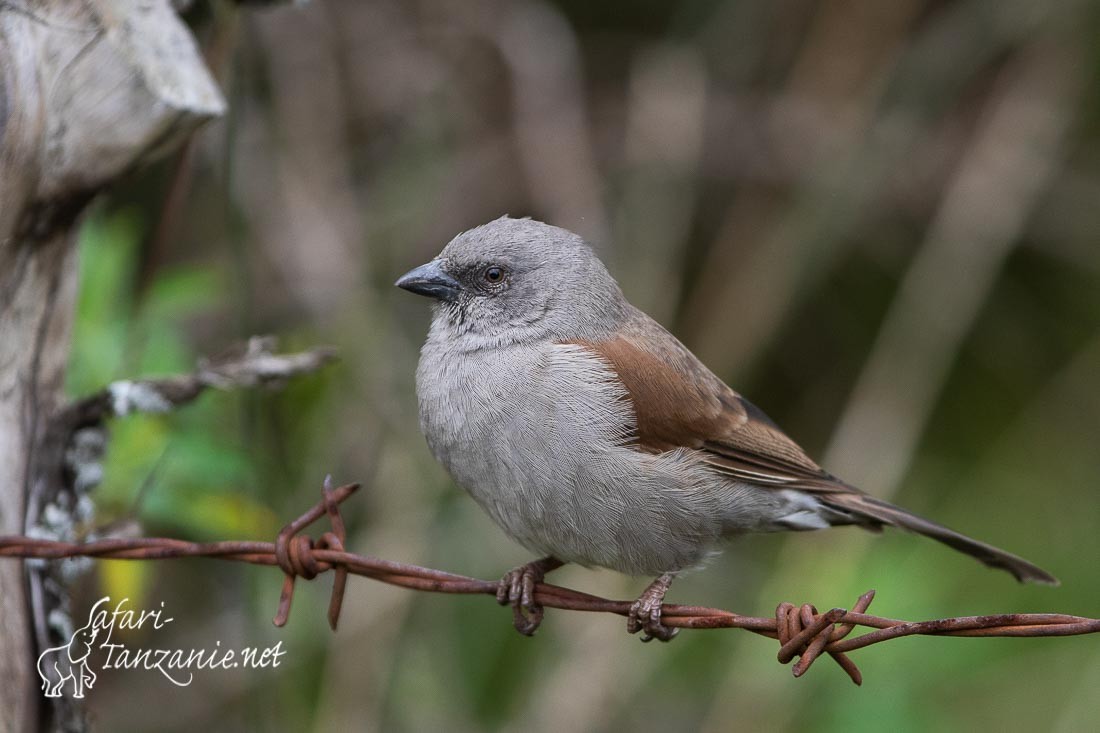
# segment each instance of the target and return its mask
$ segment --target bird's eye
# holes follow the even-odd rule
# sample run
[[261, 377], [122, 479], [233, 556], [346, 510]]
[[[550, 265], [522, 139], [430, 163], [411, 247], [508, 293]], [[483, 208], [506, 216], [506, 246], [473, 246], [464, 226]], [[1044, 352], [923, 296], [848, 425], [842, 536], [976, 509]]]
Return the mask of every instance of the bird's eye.
[[502, 267], [492, 266], [486, 269], [483, 274], [485, 281], [494, 284], [500, 283], [504, 278], [505, 273]]

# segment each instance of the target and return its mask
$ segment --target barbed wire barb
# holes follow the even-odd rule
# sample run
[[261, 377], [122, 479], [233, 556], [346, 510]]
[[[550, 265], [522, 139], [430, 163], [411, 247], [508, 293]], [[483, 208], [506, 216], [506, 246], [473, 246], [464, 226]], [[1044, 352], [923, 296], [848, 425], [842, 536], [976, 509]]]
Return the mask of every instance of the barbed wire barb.
[[[0, 536], [0, 557], [59, 559], [79, 557], [131, 560], [160, 560], [193, 556], [279, 567], [285, 575], [273, 623], [283, 627], [288, 620], [297, 578], [310, 580], [331, 570], [335, 574], [327, 617], [330, 627], [337, 630], [348, 574], [418, 591], [496, 596], [498, 581], [481, 580], [453, 573], [348, 552], [345, 548], [346, 529], [338, 507], [361, 486], [355, 483], [332, 488], [331, 477], [325, 477], [319, 502], [282, 528], [274, 542], [240, 541], [197, 543], [171, 538], [106, 539], [77, 543], [18, 536]], [[833, 659], [857, 686], [862, 684], [862, 675], [847, 653], [902, 636], [1030, 637], [1084, 635], [1100, 632], [1100, 619], [1053, 613], [1003, 614], [948, 618], [916, 622], [873, 616], [866, 613], [876, 593], [872, 590], [862, 594], [850, 610], [835, 608], [820, 614], [813, 605], [778, 604], [774, 617], [751, 617], [711, 607], [663, 604], [662, 623], [670, 627], [698, 629], [740, 628], [779, 641], [778, 661], [784, 665], [798, 658], [791, 670], [795, 677], [803, 676], [823, 653]], [[535, 601], [547, 608], [628, 615], [632, 601], [608, 599], [547, 583], [535, 586]], [[332, 528], [315, 540], [300, 533], [322, 517], [327, 517]], [[857, 625], [875, 630], [848, 639]]]

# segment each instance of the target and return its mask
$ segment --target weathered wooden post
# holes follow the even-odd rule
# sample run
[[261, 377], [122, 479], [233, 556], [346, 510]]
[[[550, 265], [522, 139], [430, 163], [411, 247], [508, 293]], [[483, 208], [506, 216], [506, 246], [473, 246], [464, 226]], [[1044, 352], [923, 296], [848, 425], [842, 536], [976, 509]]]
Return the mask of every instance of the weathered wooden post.
[[[62, 402], [62, 377], [69, 347], [77, 275], [75, 241], [81, 213], [92, 197], [119, 176], [172, 148], [201, 123], [222, 113], [224, 103], [187, 30], [166, 0], [0, 0], [0, 534], [22, 534], [28, 529], [27, 509], [62, 469], [41, 461], [51, 415]], [[36, 648], [31, 596], [21, 563], [0, 563], [0, 731], [24, 731], [38, 728], [41, 699], [35, 665]]]

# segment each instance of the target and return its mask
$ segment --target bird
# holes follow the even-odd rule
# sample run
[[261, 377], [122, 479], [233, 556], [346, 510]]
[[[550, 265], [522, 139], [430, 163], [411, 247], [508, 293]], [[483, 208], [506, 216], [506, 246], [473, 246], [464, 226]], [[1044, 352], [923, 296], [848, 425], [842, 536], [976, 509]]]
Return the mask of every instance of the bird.
[[431, 321], [416, 372], [419, 425], [433, 456], [506, 534], [540, 558], [505, 573], [498, 584], [497, 601], [512, 608], [515, 628], [532, 635], [544, 617], [534, 589], [550, 571], [569, 563], [655, 578], [630, 607], [626, 628], [646, 640], [671, 640], [677, 630], [661, 623], [661, 606], [675, 574], [702, 566], [730, 537], [759, 532], [819, 530], [849, 524], [877, 531], [888, 525], [927, 536], [1024, 581], [1057, 585], [1055, 577], [1020, 557], [960, 533], [859, 490], [821, 468], [760, 409], [725, 384], [670, 332], [630, 303], [587, 241], [570, 231], [529, 218], [503, 217], [456, 235], [435, 258], [400, 277], [395, 286], [433, 300]]

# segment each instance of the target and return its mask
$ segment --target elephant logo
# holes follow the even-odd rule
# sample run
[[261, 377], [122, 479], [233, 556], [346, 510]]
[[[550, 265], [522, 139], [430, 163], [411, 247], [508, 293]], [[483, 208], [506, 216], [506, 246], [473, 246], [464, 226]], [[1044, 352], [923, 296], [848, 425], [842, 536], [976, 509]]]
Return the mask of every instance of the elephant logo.
[[89, 666], [88, 661], [94, 642], [99, 630], [94, 624], [90, 613], [88, 624], [76, 630], [68, 643], [57, 647], [47, 649], [38, 657], [37, 670], [43, 681], [41, 688], [47, 697], [56, 698], [62, 696], [62, 689], [67, 681], [71, 680], [73, 697], [83, 699], [85, 689], [90, 689], [96, 680], [96, 676]]

